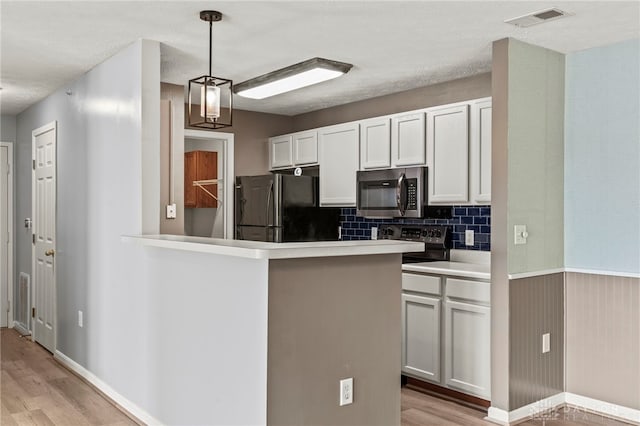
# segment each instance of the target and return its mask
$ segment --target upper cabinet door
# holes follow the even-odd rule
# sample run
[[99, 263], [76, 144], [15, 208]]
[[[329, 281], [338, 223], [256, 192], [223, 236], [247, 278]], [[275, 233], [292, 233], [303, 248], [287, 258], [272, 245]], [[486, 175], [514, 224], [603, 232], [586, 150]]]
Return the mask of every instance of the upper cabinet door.
[[269, 156], [271, 169], [287, 167], [291, 167], [293, 164], [292, 139], [292, 135], [276, 136], [269, 139]]
[[348, 123], [319, 129], [319, 174], [320, 202], [321, 206], [339, 206], [348, 207], [356, 205], [356, 176], [359, 165], [359, 123]]
[[361, 169], [387, 168], [391, 167], [391, 145], [390, 118], [385, 117], [362, 121], [360, 124], [360, 159]]
[[300, 132], [293, 135], [293, 164], [297, 166], [317, 164], [318, 162], [318, 155], [317, 132], [316, 130], [310, 131]]
[[394, 167], [415, 166], [420, 166], [425, 165], [426, 161], [425, 138], [425, 115], [423, 112], [393, 116], [392, 121], [392, 162]]
[[428, 185], [429, 189], [428, 204], [437, 204], [469, 203], [469, 132], [468, 127], [469, 105], [461, 105], [440, 109], [431, 110], [427, 112], [427, 147]]
[[491, 98], [487, 98], [473, 103], [471, 106], [471, 123], [470, 136], [471, 138], [470, 167], [472, 191], [472, 201], [476, 204], [490, 204], [491, 200], [491, 159], [492, 129], [492, 105]]

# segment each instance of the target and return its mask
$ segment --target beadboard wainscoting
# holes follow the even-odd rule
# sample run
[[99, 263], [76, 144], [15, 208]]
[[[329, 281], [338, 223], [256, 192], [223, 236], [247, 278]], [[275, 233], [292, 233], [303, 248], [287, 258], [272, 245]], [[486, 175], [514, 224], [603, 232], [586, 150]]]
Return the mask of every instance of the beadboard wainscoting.
[[566, 277], [566, 391], [571, 393], [622, 406], [640, 410], [640, 279], [636, 278], [587, 274], [567, 272]]
[[[451, 219], [404, 219], [400, 218], [386, 219], [372, 219], [356, 216], [356, 208], [342, 208], [340, 222], [343, 240], [367, 240], [371, 238], [371, 227], [378, 227], [389, 224], [450, 225], [452, 229], [452, 249], [464, 249], [490, 251], [491, 231], [491, 206], [453, 206]], [[474, 230], [474, 246], [465, 246], [465, 230]]]
[[[512, 331], [510, 341], [510, 356], [509, 367], [510, 373], [509, 400], [510, 410], [514, 410], [563, 392], [564, 384], [564, 273], [554, 274], [511, 280], [509, 284], [510, 312], [510, 327]], [[542, 354], [542, 335], [546, 333], [550, 333], [550, 351]]]

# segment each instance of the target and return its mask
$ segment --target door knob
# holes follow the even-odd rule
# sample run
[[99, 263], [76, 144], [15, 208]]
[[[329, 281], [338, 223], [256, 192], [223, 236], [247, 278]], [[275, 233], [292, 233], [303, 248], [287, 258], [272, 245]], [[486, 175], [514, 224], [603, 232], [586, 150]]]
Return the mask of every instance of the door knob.
[[46, 255], [44, 256], [54, 256], [55, 254], [55, 250], [51, 249], [47, 250], [46, 250], [44, 254]]

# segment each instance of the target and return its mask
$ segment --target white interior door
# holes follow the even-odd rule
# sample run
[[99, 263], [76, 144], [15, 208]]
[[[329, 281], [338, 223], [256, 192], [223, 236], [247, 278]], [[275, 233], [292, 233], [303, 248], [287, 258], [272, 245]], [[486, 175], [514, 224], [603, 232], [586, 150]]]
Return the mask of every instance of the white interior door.
[[11, 249], [9, 235], [9, 216], [10, 212], [9, 181], [9, 148], [6, 146], [0, 146], [0, 326], [5, 327], [9, 326], [9, 312], [10, 308], [9, 295], [10, 271], [9, 252]]
[[33, 270], [35, 297], [34, 340], [53, 353], [55, 346], [55, 242], [56, 206], [56, 123], [54, 122], [33, 131], [32, 135], [33, 143], [33, 208], [34, 225], [33, 264]]

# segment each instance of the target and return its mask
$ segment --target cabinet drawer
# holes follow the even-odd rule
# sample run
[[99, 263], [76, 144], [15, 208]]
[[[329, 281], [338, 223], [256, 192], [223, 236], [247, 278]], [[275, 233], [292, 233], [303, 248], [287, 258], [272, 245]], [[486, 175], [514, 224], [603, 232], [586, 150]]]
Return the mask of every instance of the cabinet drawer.
[[436, 276], [402, 273], [402, 289], [416, 292], [433, 294], [437, 295], [441, 295], [441, 278]]
[[490, 303], [490, 283], [486, 282], [473, 281], [449, 278], [446, 278], [446, 297], [455, 298], [475, 301], [487, 303]]

